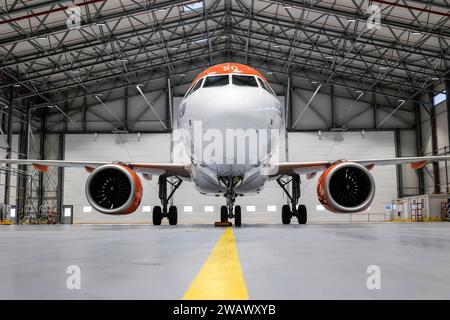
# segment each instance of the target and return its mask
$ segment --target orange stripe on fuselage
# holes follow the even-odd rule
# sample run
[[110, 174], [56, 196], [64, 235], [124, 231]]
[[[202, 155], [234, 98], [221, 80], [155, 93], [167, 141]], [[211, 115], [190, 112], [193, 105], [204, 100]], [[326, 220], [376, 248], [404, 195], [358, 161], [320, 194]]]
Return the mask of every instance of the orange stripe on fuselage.
[[223, 64], [218, 64], [210, 67], [199, 74], [192, 83], [193, 84], [198, 80], [204, 77], [204, 76], [216, 74], [218, 75], [231, 74], [254, 75], [259, 77], [267, 82], [264, 76], [256, 70], [246, 65], [238, 63], [221, 63]]

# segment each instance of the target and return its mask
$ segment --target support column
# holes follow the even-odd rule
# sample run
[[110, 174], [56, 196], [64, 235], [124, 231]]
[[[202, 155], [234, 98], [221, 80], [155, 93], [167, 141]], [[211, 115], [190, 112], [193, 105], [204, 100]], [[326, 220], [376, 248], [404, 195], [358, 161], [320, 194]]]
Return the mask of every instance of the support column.
[[292, 77], [293, 76], [289, 75], [287, 81], [287, 83], [285, 95], [285, 110], [286, 114], [285, 115], [286, 125], [287, 131], [293, 129], [293, 118], [292, 97]]
[[372, 94], [372, 99], [373, 115], [373, 128], [376, 129], [377, 127], [377, 104], [376, 95], [374, 94]]
[[335, 127], [335, 98], [334, 93], [335, 89], [333, 84], [330, 84], [330, 97], [331, 115], [331, 126], [332, 128]]
[[[11, 159], [11, 154], [12, 150], [11, 146], [12, 142], [12, 114], [14, 95], [14, 89], [13, 85], [10, 88], [10, 93], [7, 114], [8, 112], [7, 121], [6, 120], [7, 127], [6, 131], [7, 139], [6, 137], [7, 142], [6, 159]], [[5, 177], [4, 200], [4, 204], [10, 204], [10, 194], [11, 186], [10, 188], [11, 178], [11, 165], [7, 163], [6, 168]]]
[[[430, 110], [430, 122], [431, 128], [432, 150], [432, 154], [437, 156], [438, 152], [437, 129], [436, 126], [436, 114], [433, 102], [433, 96], [430, 92], [429, 95], [429, 102], [431, 107]], [[440, 191], [440, 174], [439, 163], [435, 162], [433, 162], [432, 167], [433, 165], [434, 187], [434, 193], [439, 195]]]
[[[46, 111], [44, 111], [41, 115], [40, 137], [40, 160], [44, 160], [45, 158], [45, 146], [46, 124]], [[39, 177], [38, 198], [38, 211], [40, 212], [42, 204], [43, 204], [44, 186], [44, 176], [43, 172], [39, 171]]]
[[[423, 156], [423, 142], [422, 131], [421, 110], [421, 104], [417, 102], [416, 104], [415, 102], [415, 126], [416, 138], [417, 156]], [[419, 194], [424, 194], [425, 192], [424, 177], [424, 169], [421, 169], [417, 170], [419, 186]]]
[[[63, 223], [64, 214], [63, 210], [64, 200], [64, 167], [58, 167], [58, 183], [57, 204], [59, 212], [59, 223]], [[65, 160], [65, 139], [67, 128], [67, 118], [62, 115], [62, 128], [60, 131], [58, 141], [59, 145], [58, 152], [58, 160]], [[65, 112], [67, 112], [68, 107], [66, 102], [65, 108]]]
[[[448, 140], [448, 144], [446, 147], [446, 154], [444, 155], [449, 155], [450, 139], [450, 80], [446, 80], [445, 84], [446, 92], [446, 100], [447, 120], [447, 128]], [[450, 189], [448, 178], [448, 161], [445, 161], [446, 179], [446, 193], [449, 193], [449, 187]]]
[[[402, 165], [396, 165], [397, 188], [397, 197], [399, 198], [403, 198], [404, 194], [403, 189], [403, 178]], [[401, 157], [401, 134], [400, 130], [395, 130], [395, 150], [396, 156], [397, 158]]]
[[125, 87], [124, 104], [124, 130], [128, 131], [128, 110], [129, 88], [127, 87]]
[[172, 91], [171, 82], [170, 78], [167, 78], [166, 89], [166, 120], [167, 130], [170, 132], [172, 129], [172, 124], [173, 106], [173, 96]]
[[448, 125], [447, 129], [449, 146], [450, 146], [450, 80], [446, 80], [445, 84], [446, 92], [446, 101], [447, 119]]
[[85, 133], [87, 129], [86, 117], [87, 109], [87, 98], [85, 97], [83, 97], [82, 118], [82, 128]]
[[[25, 214], [25, 210], [27, 190], [26, 191], [27, 183], [27, 165], [19, 165], [18, 168], [17, 184], [16, 193], [16, 203], [17, 221], [20, 221], [22, 216]], [[29, 147], [28, 149], [29, 141], [28, 130], [30, 118], [29, 116], [30, 114], [31, 101], [29, 100], [26, 107], [26, 113], [22, 115], [23, 122], [21, 122], [20, 129], [20, 135], [18, 138], [18, 147], [19, 159], [29, 159]]]
[[292, 96], [292, 77], [293, 76], [289, 75], [287, 81], [287, 83], [285, 95], [285, 107], [284, 109], [285, 113], [284, 117], [285, 121], [285, 128], [283, 128], [285, 133], [284, 139], [285, 141], [284, 151], [285, 153], [285, 160], [289, 162], [289, 138], [288, 133], [292, 128], [293, 130], [293, 119]]

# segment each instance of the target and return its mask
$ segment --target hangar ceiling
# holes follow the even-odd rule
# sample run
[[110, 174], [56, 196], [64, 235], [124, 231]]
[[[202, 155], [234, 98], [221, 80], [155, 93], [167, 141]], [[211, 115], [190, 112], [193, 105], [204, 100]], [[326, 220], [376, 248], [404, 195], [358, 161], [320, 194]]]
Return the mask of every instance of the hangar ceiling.
[[[450, 62], [449, 0], [419, 1], [404, 0], [372, 1], [357, 0], [311, 1], [215, 0], [192, 1], [94, 0], [74, 1], [82, 13], [78, 28], [67, 28], [69, 1], [28, 0], [5, 0], [1, 6], [0, 37], [0, 88], [3, 97], [8, 97], [10, 87], [16, 88], [14, 97], [16, 112], [29, 101], [35, 106], [57, 105], [49, 113], [67, 112], [80, 98], [91, 97], [103, 104], [116, 91], [141, 85], [146, 91], [164, 88], [169, 77], [173, 86], [187, 85], [199, 71], [212, 64], [229, 61], [248, 63], [262, 71], [271, 83], [285, 86], [289, 77], [298, 79], [306, 89], [317, 90], [318, 86], [330, 84], [345, 89], [354, 100], [369, 100], [376, 95], [395, 110], [399, 101], [416, 101], [424, 92], [433, 90], [435, 84], [449, 78]], [[381, 11], [381, 28], [368, 28], [368, 5], [377, 5]]]

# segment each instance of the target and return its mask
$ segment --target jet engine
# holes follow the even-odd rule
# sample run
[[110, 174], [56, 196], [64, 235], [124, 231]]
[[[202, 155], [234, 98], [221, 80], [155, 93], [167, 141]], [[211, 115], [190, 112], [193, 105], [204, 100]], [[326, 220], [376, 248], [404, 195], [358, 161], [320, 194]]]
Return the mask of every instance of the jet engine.
[[91, 173], [86, 182], [85, 191], [87, 199], [93, 208], [101, 213], [113, 215], [123, 215], [132, 213], [137, 209], [141, 201], [142, 195], [142, 185], [141, 181], [135, 172], [125, 165], [119, 164], [107, 164], [97, 168]]
[[325, 208], [335, 213], [354, 213], [366, 210], [372, 202], [375, 194], [375, 185], [373, 177], [367, 168], [359, 164], [350, 162], [337, 162], [328, 168], [319, 178], [317, 188], [318, 199]]

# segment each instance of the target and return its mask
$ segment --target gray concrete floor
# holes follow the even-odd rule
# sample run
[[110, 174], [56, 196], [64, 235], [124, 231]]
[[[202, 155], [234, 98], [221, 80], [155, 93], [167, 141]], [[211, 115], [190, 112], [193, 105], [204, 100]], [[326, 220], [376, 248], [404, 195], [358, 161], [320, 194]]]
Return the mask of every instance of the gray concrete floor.
[[[404, 224], [386, 223], [334, 224], [283, 225], [263, 223], [253, 223], [234, 230], [237, 247], [250, 299], [450, 299], [450, 223], [426, 223]], [[0, 226], [0, 270], [2, 277], [0, 284], [0, 299], [180, 299], [183, 295], [207, 258], [223, 231], [208, 224], [191, 224], [185, 222], [177, 226], [120, 225]], [[66, 268], [71, 265], [78, 265], [81, 269], [82, 290], [67, 290], [66, 285]], [[367, 275], [366, 270], [369, 265], [378, 265], [381, 269], [381, 290], [368, 290], [366, 286]]]

